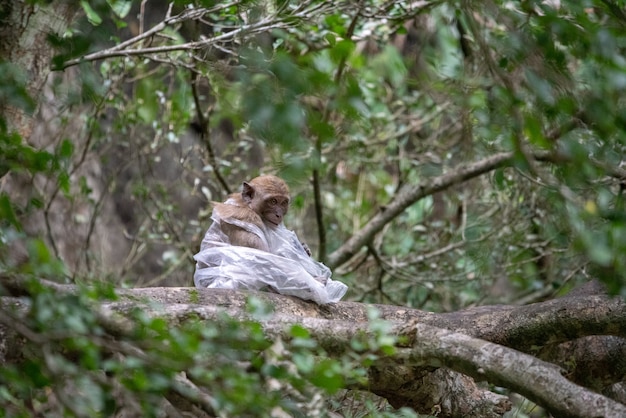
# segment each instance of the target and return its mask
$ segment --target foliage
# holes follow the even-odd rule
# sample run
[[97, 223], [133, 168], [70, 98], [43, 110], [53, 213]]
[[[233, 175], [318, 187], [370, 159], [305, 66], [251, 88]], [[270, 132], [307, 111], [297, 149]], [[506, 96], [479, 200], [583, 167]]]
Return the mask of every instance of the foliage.
[[[293, 184], [296, 195], [291, 222], [314, 248], [337, 250], [406, 184], [424, 182], [463, 164], [508, 149], [517, 153], [515, 164], [415, 203], [393, 222], [356, 260], [357, 269], [347, 265], [336, 272], [351, 283], [355, 299], [449, 309], [501, 297], [501, 276], [512, 299], [562, 292], [589, 275], [602, 277], [615, 293], [622, 290], [624, 237], [621, 158], [624, 139], [623, 88], [623, 42], [620, 14], [603, 3], [490, 3], [480, 12], [470, 3], [433, 3], [410, 12], [399, 3], [389, 9], [373, 1], [353, 11], [349, 3], [309, 4], [213, 6], [200, 24], [178, 5], [180, 23], [163, 26], [163, 39], [149, 41], [157, 53], [140, 53], [148, 47], [139, 33], [133, 54], [112, 54], [92, 68], [82, 67], [84, 87], [98, 107], [86, 122], [93, 138], [89, 146], [103, 156], [118, 204], [137, 203], [142, 211], [130, 210], [125, 225], [137, 242], [125, 270], [151, 283], [190, 276], [193, 265], [188, 262], [208, 222], [206, 203], [223, 198], [225, 190], [260, 171], [277, 171]], [[111, 43], [99, 43], [105, 33], [134, 21], [127, 9], [102, 1], [85, 12], [96, 31], [75, 30], [65, 41], [63, 51], [99, 51]], [[528, 157], [537, 149], [555, 152], [554, 162], [540, 165]], [[156, 256], [167, 274], [146, 278]], [[183, 46], [200, 37], [216, 40], [199, 49]], [[226, 25], [251, 28], [237, 38], [230, 36]], [[302, 222], [322, 208], [321, 225]], [[141, 18], [161, 18], [162, 9], [155, 6]], [[319, 196], [304, 184], [313, 175]], [[189, 132], [190, 125], [202, 134], [197, 139]], [[64, 52], [58, 55], [70, 63], [72, 57]], [[176, 47], [160, 54], [158, 48]], [[130, 182], [115, 180], [120, 174]]]
[[[213, 7], [203, 22], [192, 20], [163, 27], [164, 39], [149, 39], [152, 49], [178, 46], [178, 50], [160, 54], [140, 53], [147, 45], [142, 41], [134, 45], [139, 54], [109, 56], [95, 67], [106, 88], [93, 93], [104, 102], [91, 129], [99, 129], [95, 149], [131, 182], [119, 182], [114, 195], [123, 202], [130, 196], [141, 208], [126, 225], [135, 238], [158, 255], [169, 279], [191, 275], [190, 257], [208, 222], [205, 204], [259, 171], [276, 171], [291, 183], [297, 196], [290, 221], [315, 249], [335, 251], [406, 185], [416, 184], [503, 150], [515, 151], [515, 164], [416, 202], [390, 224], [358, 257], [335, 273], [352, 284], [354, 298], [447, 310], [487, 300], [530, 298], [562, 293], [589, 276], [602, 278], [614, 292], [622, 292], [625, 244], [621, 158], [624, 150], [623, 55], [622, 15], [602, 2], [564, 3], [490, 2], [478, 11], [473, 3], [435, 2], [413, 10], [410, 5], [364, 2], [355, 9], [351, 3], [251, 3], [247, 5]], [[143, 276], [149, 271], [141, 261], [145, 254], [138, 253], [126, 270]], [[537, 150], [550, 150], [554, 157], [550, 163], [536, 163], [530, 156]], [[183, 46], [196, 39], [221, 39], [199, 49]], [[226, 27], [250, 27], [235, 41]], [[207, 134], [195, 139], [188, 130], [191, 124]], [[316, 212], [322, 224], [304, 223]], [[104, 125], [95, 121], [106, 112], [112, 115]], [[94, 43], [89, 50], [100, 51], [105, 45]], [[315, 188], [308, 187], [305, 181], [313, 176]], [[70, 40], [85, 36], [76, 31]]]
[[[4, 416], [29, 416], [41, 414], [49, 416], [109, 416], [121, 413], [145, 416], [160, 416], [167, 407], [166, 398], [181, 409], [181, 398], [189, 402], [199, 402], [205, 412], [222, 416], [275, 416], [280, 413], [292, 416], [323, 416], [340, 405], [331, 397], [344, 387], [362, 385], [367, 374], [366, 367], [379, 356], [392, 353], [395, 341], [381, 321], [372, 316], [372, 333], [354, 338], [352, 351], [335, 360], [328, 358], [307, 330], [298, 325], [291, 326], [290, 340], [268, 339], [264, 334], [261, 322], [272, 310], [255, 298], [249, 301], [251, 320], [243, 321], [223, 315], [218, 321], [188, 320], [180, 327], [171, 327], [166, 320], [136, 308], [129, 310], [122, 319], [105, 319], [106, 313], [93, 307], [102, 302], [115, 302], [119, 299], [110, 283], [80, 288], [76, 294], [64, 294], [42, 285], [39, 279], [29, 280], [29, 316], [14, 329], [30, 343], [29, 348], [20, 354], [20, 363], [7, 365], [0, 370], [0, 403]], [[415, 416], [404, 409], [398, 415], [365, 401], [354, 413], [368, 412], [369, 416]], [[19, 314], [16, 310], [4, 308], [3, 315], [9, 320], [16, 320]], [[131, 329], [124, 329], [124, 324], [132, 324]]]
[[[64, 33], [50, 38], [59, 75], [51, 84], [54, 106], [30, 98], [23, 70], [1, 60], [0, 104], [29, 112], [54, 109], [54, 118], [37, 120], [45, 128], [28, 143], [2, 119], [0, 125], [0, 176], [26, 178], [35, 185], [27, 196], [0, 188], [0, 274], [99, 283], [100, 279], [136, 285], [190, 285], [194, 254], [210, 220], [209, 201], [223, 199], [238, 183], [261, 172], [276, 172], [291, 184], [294, 196], [288, 222], [323, 259], [343, 245], [410, 185], [425, 184], [504, 150], [515, 153], [512, 162], [411, 203], [348, 263], [333, 267], [335, 277], [349, 283], [351, 300], [390, 303], [443, 311], [487, 302], [530, 302], [561, 294], [589, 278], [600, 278], [614, 293], [626, 295], [625, 129], [626, 17], [618, 3], [599, 1], [380, 2], [264, 1], [254, 2], [152, 1], [148, 11], [135, 1], [80, 1], [85, 16]], [[334, 392], [359, 378], [369, 347], [342, 361], [314, 361], [321, 353], [302, 331], [294, 328], [294, 339], [281, 347], [264, 340], [257, 322], [224, 328], [192, 326], [179, 330], [164, 329], [162, 323], [133, 312], [143, 334], [132, 336], [142, 354], [114, 358], [94, 319], [89, 303], [103, 295], [57, 296], [33, 283], [29, 328], [39, 351], [26, 354], [23, 381], [14, 367], [2, 370], [1, 400], [19, 413], [25, 406], [22, 397], [34, 387], [37, 408], [44, 408], [50, 390], [72, 414], [108, 413], [118, 407], [114, 391], [121, 388], [149, 414], [153, 397], [175, 390], [175, 370], [187, 370], [189, 378], [211, 389], [213, 405], [236, 416], [258, 407], [296, 412], [301, 399]], [[81, 226], [80, 247], [55, 230], [54, 204], [62, 200], [89, 210], [75, 212], [72, 220]], [[96, 244], [113, 238], [95, 232], [97, 225], [110, 225], [125, 258], [97, 256]], [[86, 395], [69, 399], [63, 386], [68, 379]], [[224, 362], [249, 364], [253, 372], [246, 374]], [[266, 389], [276, 379], [290, 396]], [[239, 344], [255, 346], [253, 351], [232, 349]], [[75, 264], [67, 262], [68, 254], [80, 254]], [[13, 254], [23, 246], [26, 262]]]

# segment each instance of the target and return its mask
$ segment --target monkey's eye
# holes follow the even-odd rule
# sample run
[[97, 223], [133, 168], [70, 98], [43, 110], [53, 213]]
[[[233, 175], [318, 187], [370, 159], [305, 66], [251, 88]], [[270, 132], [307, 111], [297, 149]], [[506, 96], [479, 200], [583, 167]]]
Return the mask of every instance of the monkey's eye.
[[278, 203], [276, 198], [272, 198], [271, 200], [270, 198], [270, 204], [272, 205], [276, 205]]

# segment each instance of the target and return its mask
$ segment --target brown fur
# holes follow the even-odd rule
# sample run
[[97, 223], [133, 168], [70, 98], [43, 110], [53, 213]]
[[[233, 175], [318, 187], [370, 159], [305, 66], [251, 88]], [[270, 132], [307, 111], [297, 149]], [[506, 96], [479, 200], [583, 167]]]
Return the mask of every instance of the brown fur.
[[[268, 175], [257, 177], [243, 184], [242, 192], [230, 195], [228, 203], [214, 203], [215, 209], [222, 219], [235, 219], [257, 225], [262, 229], [267, 228], [274, 228], [282, 223], [284, 215], [287, 213], [290, 196], [288, 187], [283, 180], [275, 176]], [[222, 221], [221, 229], [229, 238], [232, 245], [244, 246], [265, 251], [270, 251], [263, 241], [256, 235], [234, 225]]]

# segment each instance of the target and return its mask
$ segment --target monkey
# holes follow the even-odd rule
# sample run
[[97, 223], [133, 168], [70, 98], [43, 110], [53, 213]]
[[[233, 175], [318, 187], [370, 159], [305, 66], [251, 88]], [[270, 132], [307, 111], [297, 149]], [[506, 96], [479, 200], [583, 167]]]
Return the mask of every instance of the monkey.
[[[290, 200], [290, 193], [287, 185], [281, 178], [271, 175], [263, 175], [243, 183], [241, 193], [232, 193], [224, 203], [214, 202], [214, 209], [221, 220], [220, 224], [221, 230], [228, 238], [231, 245], [249, 247], [268, 252], [270, 251], [264, 232], [267, 229], [275, 229], [283, 223], [283, 218], [288, 212]], [[251, 225], [258, 227], [258, 229], [251, 227]]]
[[[291, 198], [288, 186], [281, 178], [271, 175], [263, 175], [242, 183], [242, 192], [231, 194], [224, 203], [213, 202], [213, 223], [207, 231], [201, 245], [200, 252], [194, 256], [196, 263], [194, 282], [197, 287], [262, 290], [296, 296], [322, 303], [332, 298], [338, 300], [344, 295], [347, 288], [343, 283], [332, 281], [330, 269], [312, 258], [310, 249], [301, 242], [295, 233], [284, 227], [283, 220], [288, 211]], [[247, 247], [257, 251], [246, 250], [239, 247]], [[257, 252], [268, 252], [267, 257]]]
[[[231, 194], [224, 203], [214, 202], [213, 218], [214, 222], [206, 233], [201, 245], [201, 253], [205, 250], [222, 247], [226, 245], [246, 247], [266, 252], [293, 260], [302, 265], [317, 271], [316, 262], [312, 260], [310, 250], [307, 245], [301, 242], [293, 232], [286, 229], [283, 224], [283, 220], [288, 211], [291, 198], [288, 186], [281, 178], [271, 175], [263, 175], [242, 183], [242, 192]], [[208, 263], [204, 260], [198, 258], [197, 271], [220, 263], [224, 260], [217, 261], [212, 257], [212, 262]], [[328, 278], [322, 270], [322, 274], [312, 274], [312, 278], [325, 286]], [[276, 291], [270, 286], [269, 291]], [[256, 263], [263, 263], [257, 259]]]

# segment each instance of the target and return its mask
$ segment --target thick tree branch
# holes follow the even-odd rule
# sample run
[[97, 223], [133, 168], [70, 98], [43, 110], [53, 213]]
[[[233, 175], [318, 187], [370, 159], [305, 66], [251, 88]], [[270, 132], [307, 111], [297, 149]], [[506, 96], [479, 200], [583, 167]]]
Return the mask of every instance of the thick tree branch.
[[416, 324], [415, 346], [401, 350], [389, 360], [403, 364], [426, 365], [448, 368], [471, 376], [478, 380], [485, 380], [511, 389], [521, 394], [550, 411], [554, 416], [573, 417], [590, 417], [594, 416], [611, 417], [626, 416], [626, 406], [611, 400], [604, 396], [590, 391], [567, 380], [562, 374], [562, 369], [529, 355], [459, 333], [422, 324]]
[[[34, 99], [39, 96], [50, 71], [50, 61], [55, 51], [50, 48], [47, 39], [52, 35], [60, 36], [74, 19], [80, 9], [78, 2], [59, 2], [53, 5], [47, 2], [41, 4], [23, 1], [2, 1], [0, 5], [0, 62], [13, 64], [16, 69], [28, 75], [25, 87], [30, 97]], [[15, 130], [26, 140], [30, 138], [33, 128], [33, 116], [36, 111], [37, 104], [28, 100], [25, 107], [17, 106], [3, 95], [0, 105], [0, 114], [8, 125], [9, 130]], [[11, 75], [3, 73], [3, 78]], [[10, 78], [6, 78], [6, 82], [10, 82]]]
[[[415, 319], [408, 321], [394, 321], [390, 334], [408, 338], [408, 342], [403, 344], [394, 355], [380, 360], [375, 366], [379, 368], [391, 365], [406, 367], [444, 367], [471, 376], [477, 380], [484, 380], [512, 389], [549, 410], [553, 415], [582, 417], [597, 416], [626, 416], [626, 406], [618, 403], [575, 384], [565, 378], [560, 368], [530, 355], [462, 333], [428, 325]], [[350, 350], [352, 340], [369, 333], [369, 323], [364, 321], [356, 323], [354, 321], [305, 317], [297, 320], [291, 315], [277, 314], [270, 319], [261, 322], [268, 337], [289, 339], [288, 327], [296, 322], [309, 330], [312, 336], [330, 356], [338, 356]], [[204, 320], [219, 321], [223, 310], [212, 306], [184, 305], [174, 305], [161, 309], [148, 306], [141, 308], [144, 314], [165, 317], [176, 323], [194, 317]], [[108, 309], [113, 313], [122, 313], [132, 305], [126, 303], [110, 304]], [[248, 314], [242, 311], [229, 311], [240, 319], [249, 319]], [[546, 320], [546, 314], [537, 319]], [[572, 297], [563, 299], [571, 302]]]
[[[221, 289], [198, 289], [186, 287], [173, 288], [150, 288], [116, 289], [121, 304], [131, 307], [142, 301], [163, 305], [170, 314], [194, 312], [196, 308], [228, 310], [235, 317], [238, 312], [245, 313], [247, 300], [252, 295], [261, 299], [272, 306], [275, 312], [288, 312], [293, 316], [355, 322], [368, 322], [368, 310], [373, 307], [379, 311], [381, 319], [404, 323], [414, 320], [439, 328], [454, 330], [475, 337], [527, 352], [544, 345], [560, 343], [594, 335], [609, 335], [626, 337], [626, 302], [621, 298], [608, 296], [602, 293], [602, 288], [594, 289], [588, 287], [576, 293], [560, 298], [522, 306], [504, 305], [480, 306], [449, 313], [435, 313], [398, 306], [344, 302], [322, 306], [293, 297], [264, 292], [250, 292]], [[1, 282], [4, 293], [14, 296], [26, 296], [28, 292], [23, 281], [4, 277]], [[58, 292], [76, 292], [76, 285], [63, 285], [41, 280], [42, 283]]]
[[[380, 360], [371, 370], [368, 390], [386, 397], [396, 406], [407, 405], [423, 411], [444, 401], [430, 398], [433, 394], [423, 389], [424, 382], [439, 382], [438, 394], [455, 393], [446, 402], [455, 402], [453, 407], [448, 405], [441, 416], [453, 416], [452, 411], [478, 409], [472, 413], [464, 412], [460, 415], [478, 417], [499, 416], [509, 408], [507, 399], [479, 388], [471, 381], [452, 371], [437, 371], [433, 368], [443, 367], [507, 387], [550, 409], [555, 415], [586, 416], [590, 405], [609, 416], [621, 414], [623, 406], [578, 386], [564, 378], [560, 369], [520, 350], [535, 354], [539, 347], [557, 344], [587, 335], [626, 335], [626, 304], [622, 299], [592, 294], [593, 288], [577, 294], [527, 306], [484, 306], [453, 313], [439, 314], [386, 305], [376, 305], [382, 318], [392, 322], [391, 334], [405, 337], [406, 341], [398, 349], [397, 355]], [[305, 327], [330, 356], [339, 356], [351, 349], [350, 341], [369, 332], [368, 311], [373, 305], [346, 302], [321, 306], [294, 298], [263, 292], [239, 292], [217, 289], [171, 288], [119, 289], [120, 300], [93, 307], [99, 324], [114, 338], [133, 335], [134, 324], [129, 313], [139, 308], [145, 316], [165, 318], [171, 326], [178, 326], [190, 320], [220, 321], [224, 312], [239, 320], [252, 319], [246, 308], [247, 299], [253, 294], [273, 306], [274, 316], [262, 322], [267, 336], [289, 339], [288, 328], [295, 323]], [[21, 282], [4, 278], [5, 289], [15, 296], [29, 294]], [[598, 375], [592, 386], [597, 390], [599, 384], [609, 385], [620, 376], [608, 375], [603, 379]], [[51, 285], [58, 292], [75, 292], [75, 286]], [[5, 343], [15, 344], [16, 338], [6, 337]], [[583, 373], [574, 369], [568, 371], [571, 376]], [[17, 299], [3, 298], [7, 303], [15, 304]], [[5, 322], [4, 326], [9, 328], [12, 321]], [[584, 355], [593, 358], [588, 349]], [[618, 337], [616, 345], [624, 345]]]

